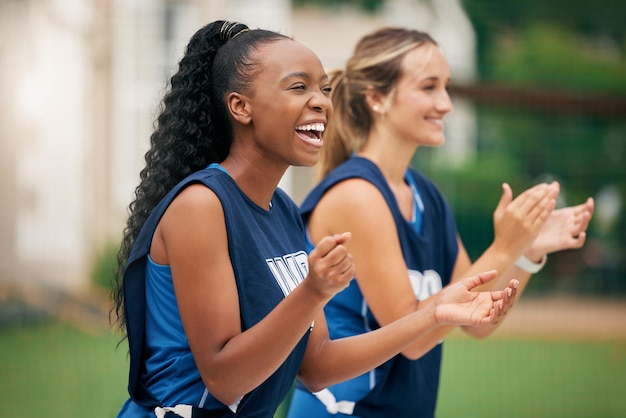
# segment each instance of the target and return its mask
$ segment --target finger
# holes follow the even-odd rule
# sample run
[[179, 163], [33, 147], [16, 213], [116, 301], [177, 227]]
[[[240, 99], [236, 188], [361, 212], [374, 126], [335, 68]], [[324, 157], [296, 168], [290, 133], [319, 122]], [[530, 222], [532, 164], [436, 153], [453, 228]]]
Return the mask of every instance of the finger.
[[528, 217], [531, 223], [531, 227], [536, 228], [542, 226], [547, 219], [554, 210], [556, 206], [556, 197], [548, 193], [544, 198], [538, 201], [528, 214]]
[[347, 243], [351, 238], [352, 236], [351, 232], [345, 232], [341, 234], [336, 234], [332, 237], [334, 238], [337, 245], [343, 245]]
[[507, 183], [503, 183], [502, 186], [502, 194], [499, 202], [496, 208], [496, 211], [501, 211], [503, 210], [511, 203], [512, 199], [512, 190], [509, 184]]
[[581, 232], [576, 236], [572, 237], [572, 242], [570, 246], [570, 248], [574, 249], [577, 248], [581, 248], [584, 244], [586, 240], [586, 232]]
[[351, 256], [350, 259], [346, 262], [342, 271], [341, 270], [341, 275], [346, 276], [351, 279], [352, 278], [356, 276], [356, 267], [354, 262], [353, 262]]
[[523, 209], [525, 213], [530, 213], [539, 206], [540, 208], [550, 204], [553, 199], [555, 202], [560, 190], [557, 182], [549, 185], [545, 183], [543, 183], [529, 189], [522, 194], [525, 198], [521, 200], [522, 209]]
[[344, 274], [352, 270], [354, 263], [352, 257], [352, 255], [346, 251], [345, 255], [339, 259], [337, 263], [332, 266], [334, 268], [340, 272], [340, 274]]
[[519, 281], [515, 279], [512, 279], [506, 288], [502, 290], [498, 291], [494, 291], [490, 292], [491, 297], [494, 302], [502, 302], [503, 306], [505, 310], [507, 309], [511, 300], [515, 297], [519, 283]]
[[484, 272], [474, 276], [460, 280], [462, 281], [459, 282], [464, 284], [469, 291], [476, 287], [484, 284], [494, 279], [497, 275], [497, 270], [492, 270], [490, 271]]
[[341, 245], [349, 240], [351, 236], [351, 233], [347, 232], [346, 233], [323, 237], [311, 253], [311, 256], [322, 258], [326, 257], [329, 253], [339, 245]]
[[491, 299], [495, 302], [499, 302], [504, 300], [506, 302], [508, 299], [512, 291], [511, 289], [507, 288], [507, 289], [495, 291], [490, 292]]
[[584, 206], [584, 210], [583, 214], [584, 216], [583, 225], [584, 225], [583, 229], [586, 230], [591, 219], [593, 215], [594, 209], [594, 201], [591, 197], [587, 199], [587, 200], [583, 206]]
[[499, 318], [503, 315], [506, 310], [506, 308], [508, 305], [508, 296], [506, 292], [502, 292], [504, 293], [503, 298], [495, 303], [494, 316], [495, 322], [498, 322]]
[[313, 258], [322, 258], [326, 256], [332, 249], [336, 247], [336, 242], [331, 236], [327, 236], [322, 238], [311, 252], [310, 257]]
[[507, 303], [506, 305], [504, 314], [508, 313], [515, 303], [517, 295], [517, 288], [512, 288], [514, 289], [510, 289], [510, 294], [509, 292]]
[[506, 209], [513, 214], [517, 214], [517, 217], [522, 217], [528, 221], [534, 221], [539, 213], [536, 209], [538, 204], [544, 201], [548, 198], [548, 187], [544, 184], [540, 184], [526, 190], [513, 200], [511, 204]]
[[502, 301], [498, 301], [493, 303], [492, 307], [488, 315], [482, 318], [479, 322], [480, 325], [496, 324], [501, 315], [501, 311], [503, 307]]

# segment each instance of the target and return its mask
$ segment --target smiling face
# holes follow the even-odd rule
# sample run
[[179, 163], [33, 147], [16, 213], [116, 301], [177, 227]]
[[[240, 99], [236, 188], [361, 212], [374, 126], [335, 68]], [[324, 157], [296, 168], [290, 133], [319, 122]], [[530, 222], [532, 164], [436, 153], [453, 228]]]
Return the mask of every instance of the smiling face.
[[256, 58], [262, 63], [262, 67], [254, 80], [251, 93], [244, 95], [249, 116], [248, 126], [252, 131], [253, 141], [259, 152], [280, 164], [303, 166], [312, 166], [317, 162], [323, 142], [321, 135], [332, 112], [332, 104], [329, 98], [330, 92], [329, 80], [319, 59], [310, 49], [299, 43], [289, 39], [284, 39], [266, 44], [258, 49]]
[[443, 129], [443, 117], [454, 109], [447, 91], [450, 80], [450, 72], [447, 60], [439, 48], [431, 44], [426, 44], [407, 53], [402, 62], [402, 74], [392, 92], [386, 97], [385, 116], [383, 121], [396, 137], [408, 140], [418, 145], [431, 146], [438, 146], [443, 144], [445, 140]]

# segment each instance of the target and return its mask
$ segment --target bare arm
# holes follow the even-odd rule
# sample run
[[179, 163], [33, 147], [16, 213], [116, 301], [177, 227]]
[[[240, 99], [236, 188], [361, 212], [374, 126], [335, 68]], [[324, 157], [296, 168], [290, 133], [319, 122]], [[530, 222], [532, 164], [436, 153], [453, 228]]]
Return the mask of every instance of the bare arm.
[[[350, 230], [353, 237], [347, 246], [358, 268], [357, 280], [361, 291], [375, 317], [381, 326], [386, 326], [407, 315], [414, 313], [434, 299], [432, 296], [426, 303], [418, 301], [409, 281], [407, 267], [404, 261], [394, 222], [385, 200], [377, 189], [370, 183], [363, 180], [353, 179], [341, 183], [326, 193], [316, 208], [308, 224], [310, 235], [314, 242], [333, 231]], [[414, 338], [411, 344], [403, 346], [402, 354], [409, 358], [419, 358], [440, 342], [443, 337], [455, 327], [449, 326], [439, 326], [436, 331], [419, 333], [421, 338]]]
[[[539, 233], [545, 221], [554, 209], [559, 190], [557, 182], [551, 185], [545, 184], [537, 185], [521, 193], [517, 198], [513, 199], [511, 188], [506, 184], [503, 185], [503, 194], [494, 212], [493, 218], [494, 226], [494, 241], [474, 263], [471, 262], [462, 243], [459, 238], [459, 252], [452, 281], [460, 280], [464, 275], [471, 274], [489, 266], [503, 273], [510, 269], [518, 258], [528, 249]], [[503, 277], [486, 285], [486, 288], [496, 288], [508, 280]]]
[[170, 265], [182, 322], [196, 363], [204, 382], [213, 395], [225, 404], [231, 404], [260, 384], [279, 367], [309, 328], [314, 318], [333, 294], [346, 287], [354, 273], [352, 260], [343, 244], [350, 236], [338, 235], [324, 239], [310, 257], [310, 272], [308, 277], [266, 317], [253, 327], [242, 333], [241, 329], [237, 290], [228, 252], [227, 238], [221, 202], [213, 192], [201, 185], [192, 185], [185, 189], [172, 203], [164, 215], [155, 233], [151, 253], [156, 262]]
[[314, 329], [310, 337], [305, 356], [299, 374], [300, 379], [311, 391], [315, 392], [333, 384], [352, 378], [373, 369], [414, 343], [433, 330], [446, 325], [483, 325], [496, 323], [500, 318], [510, 297], [514, 297], [515, 283], [504, 291], [494, 292], [477, 292], [472, 289], [487, 282], [495, 277], [496, 271], [491, 271], [461, 281], [444, 289], [436, 298], [434, 302], [377, 330], [351, 337], [334, 340], [329, 339], [324, 315], [320, 314], [316, 320]]
[[[408, 279], [407, 267], [404, 261], [395, 224], [384, 198], [374, 186], [363, 180], [354, 179], [340, 183], [327, 192], [314, 211], [308, 226], [313, 240], [338, 230], [351, 230], [354, 236], [348, 245], [359, 271], [357, 278], [361, 290], [378, 322], [384, 326], [431, 303], [434, 297], [419, 302], [416, 297]], [[495, 280], [495, 284], [490, 283], [482, 290], [504, 289], [517, 272], [508, 272], [509, 268], [535, 237], [542, 221], [553, 208], [556, 190], [541, 184], [512, 202], [512, 191], [506, 185], [498, 210], [494, 215], [502, 227], [498, 238], [492, 247], [473, 267], [461, 243], [454, 274], [454, 281], [492, 269], [506, 272]], [[424, 335], [402, 350], [402, 354], [409, 358], [416, 359], [428, 352], [453, 330], [454, 326], [441, 326]], [[466, 327], [473, 332], [486, 334], [492, 331], [495, 327]], [[530, 212], [534, 213], [532, 219], [526, 215]], [[526, 225], [524, 231], [519, 224]]]
[[[494, 289], [513, 279], [519, 280], [520, 284], [517, 290], [516, 297], [511, 299], [508, 309], [512, 307], [523, 292], [530, 278], [530, 274], [516, 267], [515, 262], [526, 250], [536, 237], [544, 223], [554, 208], [559, 185], [555, 183], [551, 185], [540, 184], [526, 190], [514, 200], [512, 191], [508, 184], [503, 184], [503, 193], [493, 215], [495, 236], [493, 242], [476, 261], [472, 263], [460, 238], [458, 238], [458, 253], [452, 278], [453, 283], [468, 275], [473, 274], [488, 266], [502, 272], [499, 277], [481, 288], [481, 290]], [[463, 327], [464, 331], [476, 338], [484, 338], [495, 331], [497, 325], [486, 327]]]
[[[472, 264], [463, 245], [459, 239], [459, 253], [455, 267], [454, 280], [473, 274], [488, 266], [498, 269], [503, 272], [500, 277], [480, 289], [485, 290], [497, 288], [514, 278], [520, 281], [516, 297], [510, 300], [510, 308], [520, 298], [532, 275], [516, 266], [515, 262], [519, 256], [520, 247], [502, 246], [502, 240], [498, 243], [498, 232], [502, 232], [504, 225], [517, 225], [513, 231], [527, 231], [526, 238], [534, 237], [529, 246], [523, 249], [523, 254], [529, 259], [538, 263], [545, 255], [562, 250], [579, 248], [583, 246], [586, 238], [586, 230], [593, 213], [594, 201], [590, 198], [584, 203], [579, 205], [559, 209], [551, 210], [545, 220], [535, 224], [540, 227], [534, 233], [535, 228], [525, 228], [524, 224], [513, 220], [506, 216], [502, 216], [505, 206], [502, 199], [494, 215], [494, 221], [496, 236], [493, 243], [478, 260]], [[463, 329], [474, 337], [481, 338], [485, 337], [492, 333], [496, 327], [464, 327]], [[525, 195], [536, 188], [531, 188], [518, 197], [528, 199]], [[528, 217], [532, 220], [532, 210], [528, 210]], [[508, 236], [505, 230], [504, 237]], [[525, 240], [520, 240], [524, 245]], [[512, 237], [516, 236], [515, 232]]]

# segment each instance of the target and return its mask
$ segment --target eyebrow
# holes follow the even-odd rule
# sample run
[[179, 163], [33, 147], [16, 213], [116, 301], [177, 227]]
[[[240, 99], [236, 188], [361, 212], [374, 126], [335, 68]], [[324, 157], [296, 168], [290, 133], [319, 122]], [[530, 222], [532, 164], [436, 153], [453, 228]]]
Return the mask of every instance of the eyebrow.
[[[304, 72], [294, 72], [288, 74], [281, 79], [281, 82], [286, 81], [292, 78], [302, 78], [311, 79], [310, 75], [308, 73]], [[329, 78], [328, 74], [324, 74], [321, 78], [321, 80], [328, 80]]]
[[[437, 76], [429, 76], [431, 77], [421, 78], [423, 79], [418, 79], [418, 82], [423, 83], [421, 82], [433, 81], [437, 81], [441, 79]], [[451, 78], [446, 78], [448, 79], [444, 80], [446, 85], [452, 84], [450, 83], [452, 82]]]

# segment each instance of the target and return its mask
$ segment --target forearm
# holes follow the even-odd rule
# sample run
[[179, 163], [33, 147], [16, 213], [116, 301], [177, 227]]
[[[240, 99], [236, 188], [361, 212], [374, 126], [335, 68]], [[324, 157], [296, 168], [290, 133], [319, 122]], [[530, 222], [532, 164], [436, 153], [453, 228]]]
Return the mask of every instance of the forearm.
[[308, 330], [316, 315], [320, 313], [327, 299], [309, 290], [304, 284], [299, 286], [261, 321], [249, 329], [231, 339], [207, 362], [197, 361], [204, 381], [212, 395], [225, 404], [231, 404], [258, 386], [277, 370]]
[[464, 249], [458, 256], [453, 273], [452, 282], [457, 282], [465, 277], [469, 277], [484, 271], [495, 270], [499, 273], [497, 278], [479, 287], [476, 291], [489, 291], [502, 288], [506, 286], [511, 278], [517, 278], [506, 274], [514, 265], [519, 255], [498, 247], [496, 243], [492, 243], [483, 253], [479, 258], [472, 262]]
[[[414, 342], [402, 350], [401, 354], [410, 359], [415, 360], [421, 357], [427, 353], [440, 343], [448, 334], [456, 328], [456, 326], [446, 325], [444, 326], [438, 326], [429, 331], [424, 333], [421, 337], [417, 338]], [[417, 301], [416, 310], [426, 310], [428, 305], [433, 304], [438, 294], [436, 294], [422, 301]]]
[[300, 373], [301, 380], [311, 391], [317, 391], [329, 386], [355, 377], [369, 371], [393, 357], [400, 351], [415, 343], [437, 327], [434, 304], [430, 304], [422, 309], [399, 319], [382, 328], [355, 336], [332, 340], [327, 339], [324, 343], [307, 350]]

